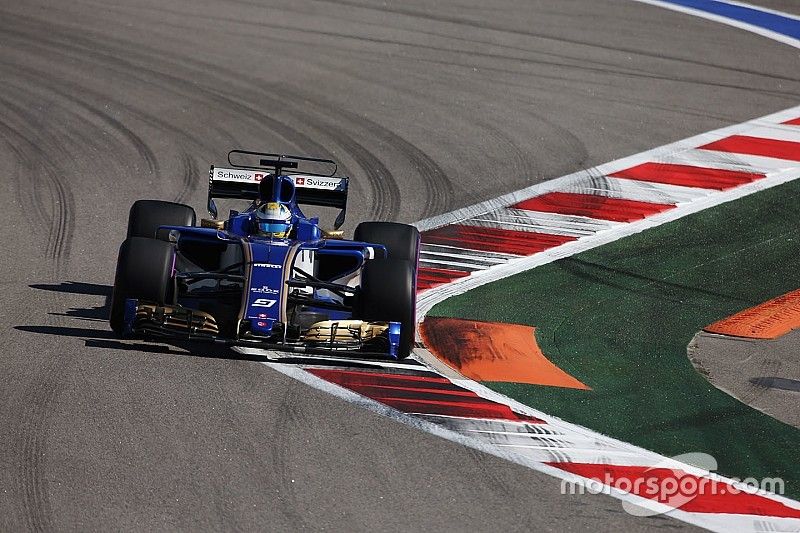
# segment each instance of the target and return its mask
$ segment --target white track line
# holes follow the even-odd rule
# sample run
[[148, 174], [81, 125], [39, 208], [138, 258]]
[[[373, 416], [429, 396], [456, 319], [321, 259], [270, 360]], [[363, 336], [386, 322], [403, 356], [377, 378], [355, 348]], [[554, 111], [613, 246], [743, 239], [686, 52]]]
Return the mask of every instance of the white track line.
[[[707, 12], [697, 9], [677, 5], [669, 2], [656, 0], [632, 0], [637, 2], [655, 6], [670, 10], [687, 14], [728, 25], [754, 33], [796, 48], [800, 48], [800, 40], [761, 27]], [[790, 14], [778, 11], [766, 9], [755, 5], [739, 2], [727, 1], [728, 4], [746, 7], [797, 20], [800, 20], [800, 18]]]
[[570, 189], [564, 192], [592, 194], [614, 198], [619, 198], [652, 203], [673, 204], [689, 201], [716, 191], [715, 190], [643, 181], [631, 179], [605, 176], [601, 178], [593, 178], [589, 181], [581, 184], [574, 189]]
[[501, 229], [575, 237], [591, 235], [611, 228], [621, 223], [576, 215], [566, 215], [554, 213], [508, 208], [504, 208], [465, 220], [459, 224], [483, 227], [492, 227]]
[[655, 158], [653, 162], [671, 164], [679, 164], [717, 169], [764, 174], [780, 170], [784, 170], [794, 167], [792, 163], [784, 160], [750, 155], [696, 149]]
[[730, 5], [734, 5], [757, 10], [763, 12], [772, 14], [800, 21], [800, 16], [789, 13], [776, 10], [748, 3], [732, 0], [718, 0]]

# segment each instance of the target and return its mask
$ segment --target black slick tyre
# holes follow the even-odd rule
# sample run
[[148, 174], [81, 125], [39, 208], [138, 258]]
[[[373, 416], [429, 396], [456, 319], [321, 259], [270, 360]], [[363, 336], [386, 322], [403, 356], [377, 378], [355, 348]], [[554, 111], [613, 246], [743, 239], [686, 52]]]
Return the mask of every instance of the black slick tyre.
[[132, 298], [159, 304], [167, 303], [172, 291], [172, 269], [174, 257], [174, 245], [168, 242], [143, 237], [132, 237], [125, 240], [120, 247], [111, 304], [109, 320], [112, 330], [120, 336], [124, 330], [125, 299]]
[[416, 227], [410, 225], [392, 222], [362, 222], [356, 228], [353, 240], [383, 245], [387, 247], [388, 259], [393, 259], [410, 261], [416, 264], [419, 251], [420, 235]]
[[137, 200], [132, 206], [129, 213], [127, 237], [138, 237], [155, 238], [158, 227], [163, 225], [186, 226], [194, 226], [196, 221], [196, 214], [193, 208], [187, 205], [177, 203], [155, 200]]
[[393, 321], [401, 323], [401, 336], [398, 354], [398, 358], [403, 359], [410, 354], [414, 344], [416, 295], [415, 290], [415, 263], [405, 260], [379, 259], [366, 262], [362, 272], [361, 289], [358, 300], [358, 314], [361, 319], [367, 321]]

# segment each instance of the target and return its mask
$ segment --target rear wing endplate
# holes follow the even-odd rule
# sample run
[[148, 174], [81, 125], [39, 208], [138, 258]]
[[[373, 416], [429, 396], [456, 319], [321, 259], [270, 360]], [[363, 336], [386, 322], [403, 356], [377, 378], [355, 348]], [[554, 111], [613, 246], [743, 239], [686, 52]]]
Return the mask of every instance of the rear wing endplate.
[[[297, 174], [288, 176], [295, 182], [295, 197], [297, 204], [337, 208], [341, 211], [334, 222], [334, 228], [338, 229], [344, 223], [346, 211], [349, 178], [343, 177]], [[212, 217], [216, 219], [218, 214], [214, 199], [219, 198], [250, 200], [258, 200], [259, 183], [269, 172], [265, 170], [248, 168], [224, 168], [211, 166], [209, 174], [208, 205], [208, 210]]]

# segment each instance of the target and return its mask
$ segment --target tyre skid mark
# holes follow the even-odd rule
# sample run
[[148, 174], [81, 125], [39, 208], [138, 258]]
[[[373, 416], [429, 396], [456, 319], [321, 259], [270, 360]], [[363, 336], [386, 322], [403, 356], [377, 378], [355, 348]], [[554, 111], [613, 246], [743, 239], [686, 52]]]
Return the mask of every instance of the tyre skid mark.
[[[294, 144], [307, 148], [323, 156], [331, 155], [323, 146], [287, 123], [266, 115], [259, 106], [245, 102], [242, 97], [252, 95], [252, 100], [271, 101], [273, 108], [292, 115], [295, 121], [317, 130], [318, 136], [327, 137], [335, 144], [339, 144], [356, 159], [365, 171], [376, 196], [384, 198], [383, 207], [375, 201], [377, 218], [393, 218], [399, 210], [400, 194], [395, 180], [386, 166], [371, 155], [370, 150], [355, 141], [344, 128], [335, 126], [343, 120], [364, 128], [368, 133], [404, 155], [426, 178], [422, 180], [428, 192], [425, 213], [431, 213], [441, 209], [449, 199], [452, 186], [441, 168], [428, 156], [416, 147], [382, 126], [357, 115], [323, 102], [318, 104], [307, 98], [299, 98], [297, 92], [287, 93], [285, 88], [268, 85], [266, 93], [263, 82], [238, 73], [214, 67], [220, 79], [227, 74], [242, 89], [235, 100], [219, 92], [212, 80], [207, 81], [208, 64], [195, 59], [171, 59], [159, 51], [142, 48], [128, 51], [122, 41], [102, 37], [108, 44], [100, 49], [86, 38], [76, 38], [65, 30], [47, 31], [46, 37], [30, 44], [37, 47], [47, 43], [48, 52], [62, 54], [71, 49], [70, 58], [82, 60], [93, 58], [120, 78], [151, 84], [158, 78], [157, 87], [163, 90], [176, 91], [187, 97], [200, 94], [242, 116], [243, 119], [282, 136]], [[190, 84], [172, 73], [177, 69], [198, 71], [188, 77], [201, 81]], [[328, 115], [333, 119], [322, 121], [308, 111], [309, 106], [317, 110], [317, 114]], [[18, 24], [26, 23], [36, 28], [36, 22], [24, 17], [14, 17]], [[21, 39], [27, 38], [24, 33], [11, 31]], [[178, 196], [185, 196], [185, 189]]]
[[[122, 58], [127, 56], [136, 57], [132, 51], [122, 54], [105, 53], [75, 45], [73, 40], [66, 43], [56, 40], [57, 46], [52, 50], [63, 54], [63, 46], [80, 52], [75, 56], [84, 60], [88, 55], [101, 62], [105, 68], [114, 69], [117, 75], [153, 85], [153, 77], [162, 81], [156, 85], [163, 90], [176, 91], [184, 97], [196, 97], [198, 91], [218, 106], [231, 110], [240, 115], [245, 120], [262, 128], [266, 126], [273, 132], [278, 133], [294, 144], [303, 147], [323, 156], [330, 156], [330, 152], [310, 136], [302, 133], [288, 123], [267, 115], [256, 106], [227, 96], [217, 90], [212, 81], [205, 84], [185, 82], [185, 79], [171, 73], [175, 68], [195, 65], [198, 73], [186, 77], [202, 80], [206, 65], [202, 62], [185, 60], [165, 61], [163, 55], [155, 51], [145, 54], [143, 61], [133, 62]], [[304, 123], [343, 146], [357, 161], [367, 174], [370, 184], [387, 197], [386, 208], [378, 207], [380, 202], [373, 202], [380, 215], [387, 217], [396, 213], [399, 205], [399, 192], [388, 168], [381, 163], [363, 146], [358, 143], [343, 129], [326, 122], [322, 122], [306, 112], [302, 112], [291, 102], [283, 101], [264, 93], [263, 83], [230, 71], [231, 79], [235, 79], [247, 89], [244, 94], [256, 92], [258, 99], [272, 101], [275, 109], [289, 109], [299, 123]], [[148, 65], [164, 64], [164, 69], [160, 70]], [[148, 76], [143, 77], [136, 74], [137, 70]], [[184, 196], [185, 188], [178, 196]]]
[[50, 156], [39, 143], [51, 145], [68, 157], [62, 150], [56, 138], [45, 135], [33, 126], [27, 126], [32, 123], [26, 110], [4, 96], [0, 96], [0, 104], [20, 118], [16, 124], [0, 123], [0, 128], [6, 130], [8, 138], [17, 139], [18, 145], [11, 146], [20, 166], [16, 178], [21, 190], [27, 189], [28, 180], [32, 178], [33, 188], [31, 195], [35, 209], [42, 219], [49, 222], [46, 250], [47, 255], [56, 270], [62, 269], [62, 263], [68, 258], [74, 223], [74, 199], [71, 189], [63, 180], [63, 173], [50, 160]]

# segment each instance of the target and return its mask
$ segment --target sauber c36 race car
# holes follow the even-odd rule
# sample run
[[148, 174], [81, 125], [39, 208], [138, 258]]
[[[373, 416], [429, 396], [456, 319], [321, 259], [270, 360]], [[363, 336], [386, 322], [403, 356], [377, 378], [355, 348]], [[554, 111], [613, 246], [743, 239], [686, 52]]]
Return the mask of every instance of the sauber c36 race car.
[[[345, 218], [349, 178], [336, 176], [336, 162], [325, 159], [235, 150], [228, 153], [228, 168], [210, 167], [207, 208], [212, 218], [202, 220], [198, 228], [193, 207], [159, 200], [139, 200], [131, 206], [126, 239], [120, 247], [111, 304], [110, 325], [121, 336], [169, 337], [292, 352], [400, 358], [410, 355], [414, 339], [417, 269], [420, 235], [414, 226], [387, 222], [363, 222], [356, 227], [353, 240], [345, 240], [339, 230]], [[321, 229], [318, 218], [305, 217], [300, 205], [336, 208], [339, 212], [331, 232]], [[215, 198], [251, 201], [243, 212], [231, 210], [227, 219], [219, 221]], [[326, 170], [322, 172], [301, 171], [300, 166]]]

